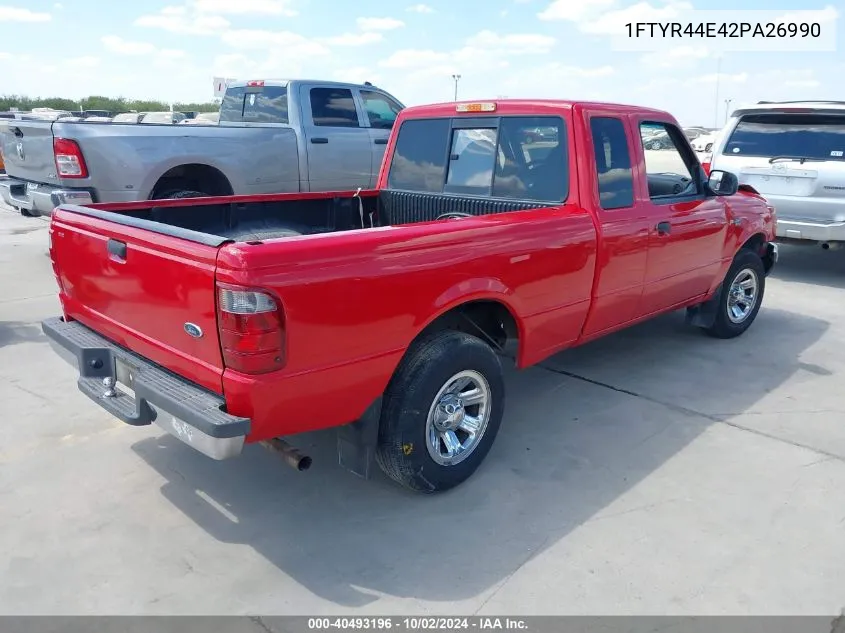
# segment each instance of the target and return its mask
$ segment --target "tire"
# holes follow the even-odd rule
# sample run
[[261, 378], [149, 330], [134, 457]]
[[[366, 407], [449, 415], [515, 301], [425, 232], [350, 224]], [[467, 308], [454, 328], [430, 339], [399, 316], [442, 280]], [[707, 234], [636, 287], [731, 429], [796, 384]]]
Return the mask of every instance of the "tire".
[[705, 153], [708, 153], [712, 151], [713, 144], [712, 143], [708, 143], [705, 147]]
[[[707, 334], [716, 338], [727, 339], [737, 337], [746, 331], [756, 318], [763, 300], [765, 289], [765, 272], [762, 260], [756, 253], [748, 249], [742, 249], [735, 257], [722, 285], [718, 300], [715, 319], [713, 325], [704, 329]], [[753, 306], [738, 320], [736, 311], [743, 312], [742, 306], [748, 304], [748, 300], [739, 304], [734, 312], [731, 308], [734, 291], [738, 292], [740, 284], [747, 285], [752, 278], [755, 285]], [[743, 290], [747, 297], [750, 292], [747, 288]]]
[[[401, 363], [387, 388], [382, 409], [376, 458], [380, 467], [389, 478], [412, 491], [431, 493], [446, 491], [462, 483], [475, 472], [488, 453], [498, 432], [504, 411], [505, 391], [502, 367], [498, 357], [490, 346], [476, 337], [449, 329], [435, 333], [415, 343]], [[464, 450], [456, 453], [449, 459], [443, 437], [450, 432]], [[464, 405], [458, 395], [469, 396], [474, 391], [480, 403]], [[468, 432], [455, 425], [470, 425], [480, 428], [473, 440]], [[468, 385], [461, 388], [456, 379]]]
[[651, 142], [650, 149], [653, 150], [660, 150], [662, 146], [661, 146], [660, 142], [653, 142], [652, 144]]
[[23, 208], [18, 209], [21, 215], [25, 217], [39, 217], [40, 214], [38, 212], [34, 212]]

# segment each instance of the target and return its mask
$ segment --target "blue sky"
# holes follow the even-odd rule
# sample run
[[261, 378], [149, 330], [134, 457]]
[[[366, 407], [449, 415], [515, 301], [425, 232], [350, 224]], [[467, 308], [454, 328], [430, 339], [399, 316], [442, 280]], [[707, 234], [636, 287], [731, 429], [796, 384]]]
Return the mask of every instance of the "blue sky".
[[670, 19], [684, 9], [737, 9], [818, 10], [824, 28], [833, 29], [845, 47], [842, 13], [830, 1], [738, 0], [669, 0], [427, 0], [357, 1], [319, 0], [142, 0], [138, 2], [106, 3], [101, 0], [0, 0], [0, 92], [39, 96], [84, 96], [90, 94], [182, 100], [206, 100], [212, 97], [212, 78], [312, 77], [377, 83], [408, 105], [452, 99], [452, 73], [461, 73], [460, 98], [521, 97], [592, 99], [641, 104], [668, 109], [686, 125], [723, 123], [726, 97], [735, 105], [765, 99], [845, 99], [845, 52], [799, 52], [784, 43], [782, 52], [726, 52], [720, 62], [718, 101], [716, 97], [716, 56], [706, 40], [686, 41], [658, 53], [613, 51], [609, 30], [630, 20]]

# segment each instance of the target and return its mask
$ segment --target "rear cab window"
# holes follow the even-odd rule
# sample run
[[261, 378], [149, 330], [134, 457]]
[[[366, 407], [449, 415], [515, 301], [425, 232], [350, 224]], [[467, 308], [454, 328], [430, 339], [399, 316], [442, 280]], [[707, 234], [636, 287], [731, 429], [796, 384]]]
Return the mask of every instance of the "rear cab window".
[[271, 85], [248, 86], [229, 87], [222, 100], [220, 112], [220, 122], [233, 122], [278, 123], [289, 124], [287, 86]]
[[441, 193], [543, 202], [558, 204], [567, 199], [569, 186], [569, 172], [566, 129], [563, 119], [557, 116], [537, 116], [533, 117], [506, 116], [500, 117], [413, 119], [403, 122], [399, 130], [388, 176], [388, 188], [425, 193]]
[[815, 114], [809, 113], [773, 113], [745, 114], [739, 121], [728, 139], [722, 152], [723, 155], [739, 157], [746, 156], [767, 158], [786, 157], [830, 161], [845, 161], [845, 111], [842, 115]]

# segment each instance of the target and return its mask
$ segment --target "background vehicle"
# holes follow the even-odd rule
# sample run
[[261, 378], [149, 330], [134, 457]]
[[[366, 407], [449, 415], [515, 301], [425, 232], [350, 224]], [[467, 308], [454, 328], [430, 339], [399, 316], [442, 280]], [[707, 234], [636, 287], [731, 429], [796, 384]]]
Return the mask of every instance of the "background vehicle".
[[708, 133], [697, 136], [691, 143], [694, 150], [700, 153], [711, 153], [712, 151], [715, 140], [715, 133]]
[[764, 195], [777, 210], [777, 235], [780, 240], [808, 244], [820, 244], [823, 248], [838, 247], [845, 239], [845, 102], [764, 102], [735, 111], [714, 151], [711, 163], [713, 168], [733, 170], [742, 183], [749, 185]]
[[218, 125], [220, 116], [219, 112], [204, 112], [202, 113], [198, 113], [195, 117], [184, 120], [180, 122], [182, 124], [197, 125]]
[[[675, 120], [665, 112], [635, 107], [555, 101], [506, 101], [425, 106], [403, 110], [391, 137], [375, 190], [58, 207], [51, 220], [51, 258], [60, 289], [63, 318], [44, 321], [43, 329], [58, 351], [81, 371], [80, 389], [96, 402], [131, 425], [157, 423], [190, 446], [219, 460], [239, 454], [245, 442], [267, 441], [301, 470], [309, 461], [278, 437], [337, 426], [341, 464], [366, 477], [373, 455], [387, 475], [410, 489], [431, 492], [457, 486], [475, 471], [492, 445], [504, 413], [505, 391], [500, 355], [513, 356], [519, 368], [668, 310], [687, 307], [690, 322], [723, 339], [740, 335], [753, 323], [762, 303], [766, 275], [776, 261], [772, 212], [758, 194], [738, 190], [735, 176], [714, 170], [708, 180]], [[659, 129], [673, 139], [673, 151], [644, 151], [641, 130]], [[556, 141], [533, 141], [526, 132], [539, 128], [556, 128]]]
[[[21, 122], [0, 128], [0, 142], [6, 155], [8, 178], [0, 186], [0, 195], [9, 204], [27, 215], [49, 214], [61, 201], [79, 204], [108, 201], [131, 201], [189, 196], [336, 190], [373, 187], [392, 123], [403, 106], [389, 94], [373, 86], [311, 81], [269, 82], [255, 81], [231, 84], [223, 98], [219, 125], [172, 126], [171, 113], [164, 113], [159, 125], [152, 124], [153, 113], [131, 113], [115, 115], [111, 125], [87, 125], [80, 123]], [[127, 118], [143, 125], [123, 124]]]
[[184, 114], [180, 112], [147, 112], [140, 117], [138, 122], [144, 124], [177, 124], [187, 119]]

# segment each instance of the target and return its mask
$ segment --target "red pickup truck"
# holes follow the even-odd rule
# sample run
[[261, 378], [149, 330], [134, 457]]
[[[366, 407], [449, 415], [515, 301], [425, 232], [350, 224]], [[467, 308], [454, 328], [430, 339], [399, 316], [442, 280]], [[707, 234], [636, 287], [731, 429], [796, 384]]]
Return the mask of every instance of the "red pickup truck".
[[[777, 260], [774, 209], [752, 189], [739, 187], [735, 175], [718, 170], [706, 175], [675, 119], [665, 112], [637, 107], [585, 102], [509, 100], [410, 107], [400, 114], [390, 136], [376, 190], [204, 198], [58, 207], [52, 215], [50, 252], [64, 315], [44, 321], [42, 328], [55, 348], [79, 370], [79, 388], [102, 407], [132, 426], [154, 423], [216, 460], [239, 455], [245, 443], [261, 442], [275, 448], [301, 470], [311, 463], [282, 437], [337, 426], [340, 463], [364, 477], [377, 462], [389, 477], [414, 491], [445, 491], [470, 477], [489, 451], [506, 410], [501, 358], [511, 356], [522, 369], [556, 353], [667, 311], [686, 308], [688, 321], [718, 338], [741, 335], [753, 323], [763, 300], [766, 276]], [[665, 131], [673, 147], [646, 151], [641, 140]]]

